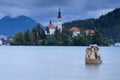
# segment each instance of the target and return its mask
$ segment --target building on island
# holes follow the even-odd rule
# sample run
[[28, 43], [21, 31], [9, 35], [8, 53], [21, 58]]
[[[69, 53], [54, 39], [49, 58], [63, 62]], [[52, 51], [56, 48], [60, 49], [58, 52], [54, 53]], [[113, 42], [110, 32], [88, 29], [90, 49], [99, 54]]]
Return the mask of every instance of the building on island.
[[45, 34], [48, 35], [54, 35], [56, 27], [59, 31], [60, 30], [61, 33], [62, 31], [62, 18], [60, 8], [58, 12], [57, 22], [57, 26], [54, 26], [52, 22], [50, 21], [49, 25], [46, 27]]
[[2, 35], [0, 35], [0, 45], [10, 45], [9, 41], [10, 42], [14, 40], [12, 39], [14, 38], [6, 36]]
[[73, 36], [78, 36], [80, 33], [80, 29], [76, 27], [71, 27], [73, 28], [70, 28], [71, 33], [72, 31], [72, 36], [75, 37]]
[[87, 36], [93, 36], [95, 34], [95, 30], [89, 29], [86, 30], [82, 28], [79, 29], [78, 27], [72, 27], [68, 30], [72, 32], [72, 37], [84, 34]]
[[118, 42], [113, 45], [119, 47], [120, 47], [120, 42]]
[[46, 29], [45, 34], [48, 35], [54, 35], [55, 30], [56, 26], [55, 28], [54, 23], [53, 25], [50, 19], [50, 22], [47, 28]]
[[4, 43], [2, 42], [4, 41], [0, 40], [0, 46]]
[[57, 29], [61, 31], [59, 32], [62, 32], [62, 20], [60, 8], [58, 12], [57, 25]]
[[[62, 31], [62, 20], [61, 11], [59, 8], [57, 19], [57, 25], [56, 26], [52, 23], [51, 19], [50, 21], [47, 27], [46, 26], [45, 35], [54, 35], [55, 34], [55, 30], [58, 29], [61, 33]], [[86, 30], [82, 28], [79, 29], [78, 27], [72, 27], [73, 28], [70, 28], [71, 33], [72, 31], [72, 37], [77, 36], [80, 34], [85, 34], [87, 36], [93, 36], [95, 34], [95, 30], [89, 29]]]
[[96, 33], [94, 32], [96, 31], [92, 30], [89, 29], [85, 31], [86, 36], [92, 36]]

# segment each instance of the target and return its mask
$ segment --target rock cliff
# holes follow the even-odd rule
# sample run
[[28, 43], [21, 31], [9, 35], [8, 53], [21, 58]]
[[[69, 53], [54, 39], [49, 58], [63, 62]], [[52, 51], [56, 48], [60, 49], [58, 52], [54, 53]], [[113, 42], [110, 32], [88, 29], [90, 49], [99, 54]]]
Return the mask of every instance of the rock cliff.
[[102, 63], [101, 57], [99, 51], [99, 47], [96, 45], [89, 45], [91, 46], [87, 47], [86, 52], [85, 62], [88, 64], [98, 64]]

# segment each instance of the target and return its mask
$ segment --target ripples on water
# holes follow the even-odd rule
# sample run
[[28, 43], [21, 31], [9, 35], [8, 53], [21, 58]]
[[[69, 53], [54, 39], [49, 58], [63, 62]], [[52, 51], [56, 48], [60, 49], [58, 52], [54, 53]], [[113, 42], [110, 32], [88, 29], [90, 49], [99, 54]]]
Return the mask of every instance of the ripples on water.
[[98, 65], [86, 65], [84, 61], [85, 55], [85, 51], [86, 47], [44, 47], [37, 47], [31, 46], [33, 47], [28, 47], [18, 46], [20, 47], [12, 46], [1, 46], [0, 49], [0, 80], [120, 80], [120, 76], [119, 78], [120, 72], [120, 47], [100, 47], [100, 52], [102, 57], [103, 63], [104, 64]]

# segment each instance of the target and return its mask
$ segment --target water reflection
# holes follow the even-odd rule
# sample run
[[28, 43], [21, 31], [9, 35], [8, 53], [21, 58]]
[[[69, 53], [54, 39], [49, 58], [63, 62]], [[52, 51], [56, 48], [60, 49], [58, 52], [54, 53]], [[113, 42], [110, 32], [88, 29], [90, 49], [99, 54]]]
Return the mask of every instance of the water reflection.
[[104, 62], [103, 64], [97, 65], [91, 65], [85, 64], [84, 58], [85, 56], [85, 49], [86, 47], [44, 47], [42, 46], [41, 48], [40, 46], [36, 47], [32, 46], [24, 47], [19, 46], [21, 47], [12, 46], [6, 47], [2, 46], [1, 48], [0, 46], [0, 80], [120, 80], [119, 74], [120, 76], [120, 47], [101, 47], [101, 53], [102, 59]]
[[88, 79], [93, 80], [97, 80], [99, 75], [100, 64], [85, 64], [86, 71], [87, 73]]
[[101, 64], [85, 64], [86, 69], [90, 70], [93, 69], [98, 70]]

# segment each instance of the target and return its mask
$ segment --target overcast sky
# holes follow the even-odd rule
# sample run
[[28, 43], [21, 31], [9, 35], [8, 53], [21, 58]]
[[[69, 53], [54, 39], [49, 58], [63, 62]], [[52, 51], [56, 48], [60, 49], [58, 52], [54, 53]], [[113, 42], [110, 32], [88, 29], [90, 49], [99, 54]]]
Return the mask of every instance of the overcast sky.
[[15, 17], [21, 15], [25, 15], [34, 19], [38, 22], [44, 25], [46, 25], [50, 22], [48, 21], [51, 20], [54, 22], [52, 23], [56, 23], [57, 15], [59, 7], [60, 9], [61, 7], [63, 22], [65, 22], [78, 19], [96, 18], [97, 18], [101, 15], [105, 14], [110, 11], [111, 11], [116, 8], [120, 7], [120, 0], [0, 0], [0, 18], [5, 17], [3, 16], [9, 15], [13, 17]]

